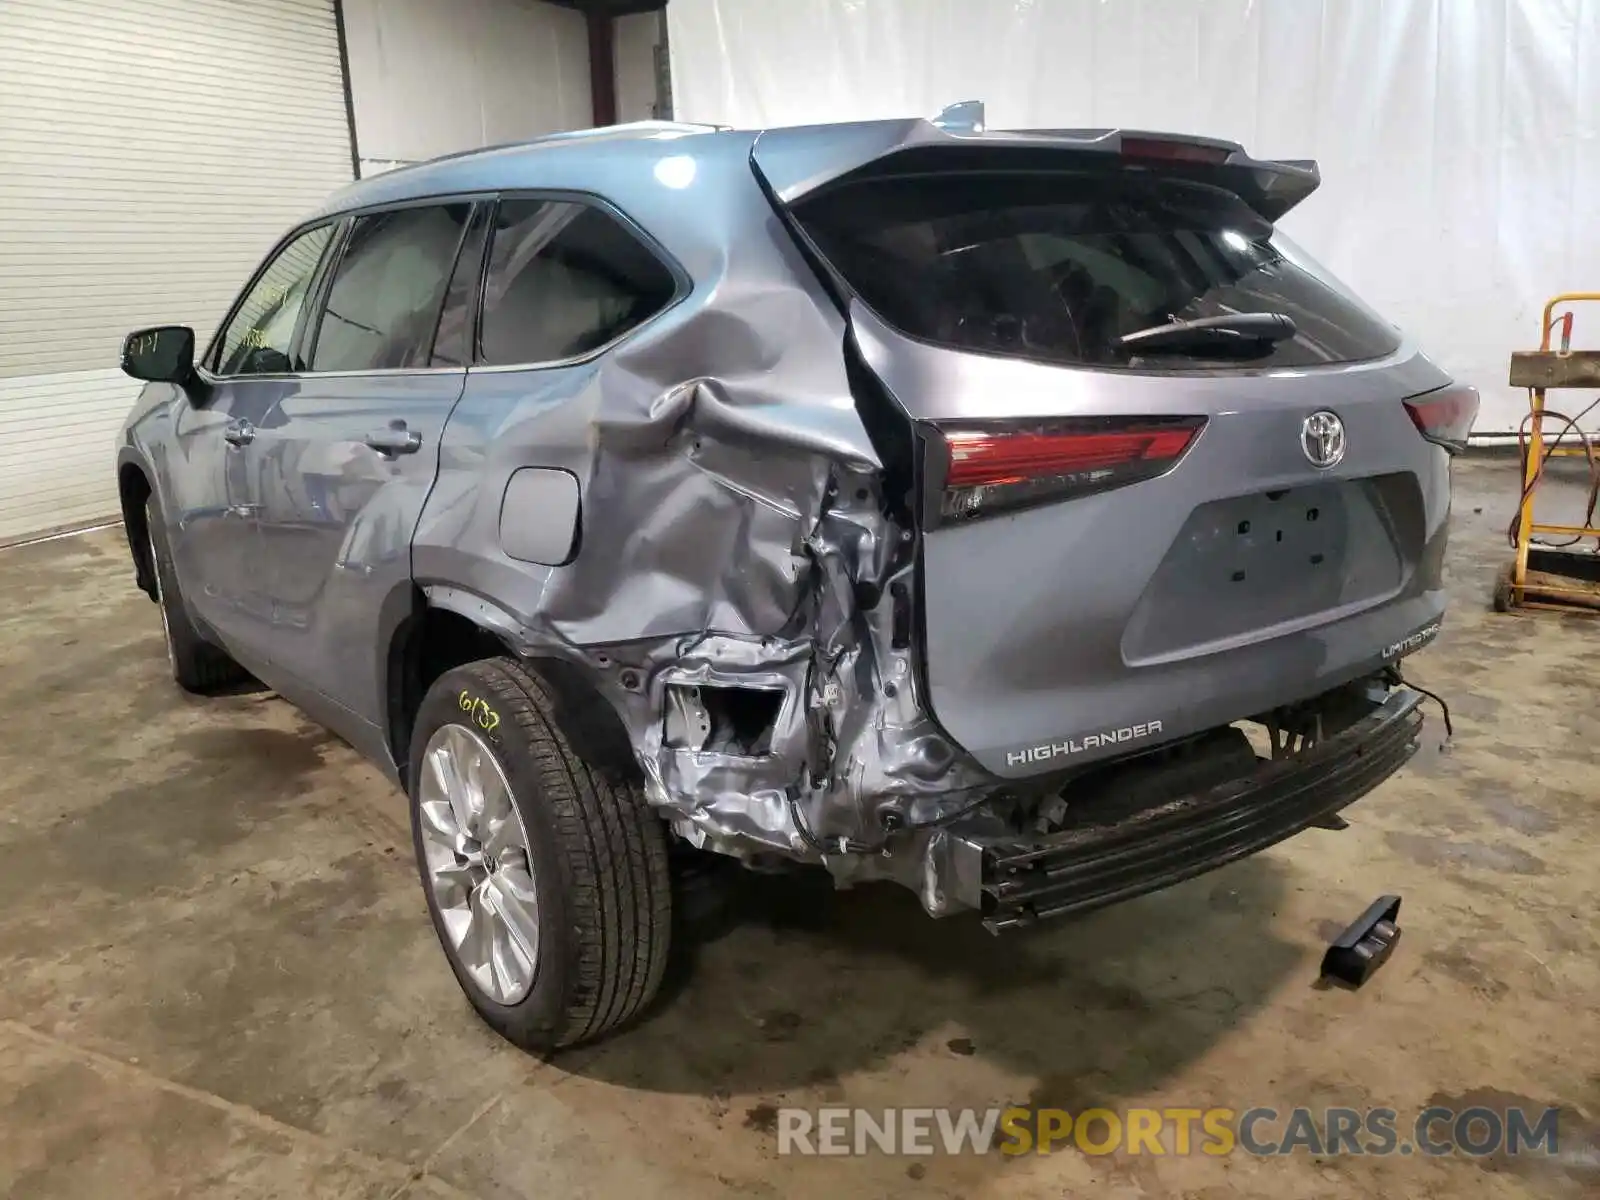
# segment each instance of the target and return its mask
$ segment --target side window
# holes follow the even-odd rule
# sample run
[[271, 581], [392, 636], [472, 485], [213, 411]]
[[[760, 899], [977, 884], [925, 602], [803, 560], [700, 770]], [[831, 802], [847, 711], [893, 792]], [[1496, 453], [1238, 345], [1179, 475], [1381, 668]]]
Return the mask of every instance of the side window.
[[481, 361], [488, 365], [532, 364], [573, 358], [603, 346], [660, 311], [671, 301], [677, 288], [672, 273], [634, 234], [607, 212], [587, 204], [512, 198], [500, 203], [493, 230], [486, 275], [480, 334]]
[[285, 374], [298, 368], [289, 358], [295, 329], [318, 265], [334, 233], [335, 224], [326, 224], [307, 230], [286, 244], [250, 288], [219, 338], [213, 368], [221, 375]]
[[429, 207], [414, 207], [357, 218], [334, 273], [310, 358], [310, 369], [317, 372], [374, 370], [425, 366], [428, 362], [445, 290], [472, 206], [461, 203]]

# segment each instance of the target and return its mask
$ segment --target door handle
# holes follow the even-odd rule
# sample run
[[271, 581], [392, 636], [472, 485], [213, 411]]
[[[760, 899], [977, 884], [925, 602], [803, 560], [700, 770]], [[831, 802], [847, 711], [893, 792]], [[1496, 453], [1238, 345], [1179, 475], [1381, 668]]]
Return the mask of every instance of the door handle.
[[226, 442], [234, 446], [244, 446], [250, 444], [256, 436], [256, 428], [248, 421], [240, 419], [229, 424], [225, 429], [223, 435]]
[[388, 428], [368, 433], [363, 440], [367, 446], [390, 458], [419, 451], [422, 444], [422, 437], [419, 432], [408, 430], [404, 421], [396, 420]]

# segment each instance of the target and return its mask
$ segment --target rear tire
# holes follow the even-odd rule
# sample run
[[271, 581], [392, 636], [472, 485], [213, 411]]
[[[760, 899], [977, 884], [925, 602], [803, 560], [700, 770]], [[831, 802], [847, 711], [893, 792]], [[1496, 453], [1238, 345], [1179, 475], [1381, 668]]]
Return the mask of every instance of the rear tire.
[[157, 502], [153, 496], [146, 502], [146, 525], [157, 604], [161, 612], [164, 638], [173, 679], [185, 690], [199, 694], [211, 693], [248, 678], [246, 672], [224, 651], [204, 639], [194, 625], [185, 608], [167, 540], [165, 525]]
[[[636, 1018], [658, 991], [667, 962], [673, 924], [665, 829], [645, 800], [633, 765], [585, 762], [559, 721], [586, 718], [559, 699], [537, 672], [509, 657], [452, 668], [432, 685], [419, 708], [412, 737], [408, 775], [414, 844], [430, 917], [457, 981], [480, 1016], [508, 1042], [540, 1054], [597, 1040]], [[509, 840], [496, 832], [504, 824], [472, 815], [496, 809], [490, 794], [504, 782], [520, 826]], [[465, 773], [453, 772], [453, 754], [469, 759]], [[473, 760], [487, 750], [494, 762]]]

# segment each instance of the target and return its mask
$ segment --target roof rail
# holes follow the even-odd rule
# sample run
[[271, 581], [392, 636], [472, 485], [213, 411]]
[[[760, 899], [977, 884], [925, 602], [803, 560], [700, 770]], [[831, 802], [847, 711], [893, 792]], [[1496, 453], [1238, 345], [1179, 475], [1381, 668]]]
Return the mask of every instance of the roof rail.
[[613, 138], [646, 137], [664, 135], [687, 135], [728, 131], [733, 126], [648, 119], [631, 122], [556, 132], [512, 144], [519, 145], [563, 141], [603, 140]]
[[408, 170], [477, 155], [554, 143], [641, 139], [652, 137], [665, 137], [729, 131], [732, 126], [653, 120], [643, 120], [634, 122], [555, 132], [515, 141], [470, 148], [452, 152], [397, 169]]

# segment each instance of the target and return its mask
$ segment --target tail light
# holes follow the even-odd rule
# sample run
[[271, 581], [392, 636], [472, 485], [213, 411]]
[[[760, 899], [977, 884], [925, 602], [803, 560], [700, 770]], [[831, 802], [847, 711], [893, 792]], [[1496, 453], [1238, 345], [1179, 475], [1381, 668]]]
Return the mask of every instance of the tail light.
[[1026, 425], [940, 427], [947, 454], [940, 516], [949, 521], [968, 520], [1047, 501], [1086, 495], [1154, 478], [1170, 470], [1188, 449], [1205, 423], [1204, 417], [1126, 419], [1090, 418]]
[[1422, 436], [1455, 452], [1464, 449], [1479, 409], [1479, 395], [1475, 387], [1455, 386], [1422, 395], [1403, 402], [1408, 414]]

